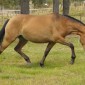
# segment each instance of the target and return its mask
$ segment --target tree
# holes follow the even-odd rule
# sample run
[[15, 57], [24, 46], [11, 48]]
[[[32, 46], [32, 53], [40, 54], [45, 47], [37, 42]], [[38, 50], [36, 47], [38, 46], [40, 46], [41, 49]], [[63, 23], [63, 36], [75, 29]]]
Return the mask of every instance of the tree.
[[53, 0], [53, 12], [55, 13], [59, 13], [59, 0]]
[[69, 13], [70, 4], [70, 0], [63, 0], [63, 13], [64, 15], [68, 15]]
[[21, 14], [29, 14], [29, 0], [20, 0], [21, 10]]

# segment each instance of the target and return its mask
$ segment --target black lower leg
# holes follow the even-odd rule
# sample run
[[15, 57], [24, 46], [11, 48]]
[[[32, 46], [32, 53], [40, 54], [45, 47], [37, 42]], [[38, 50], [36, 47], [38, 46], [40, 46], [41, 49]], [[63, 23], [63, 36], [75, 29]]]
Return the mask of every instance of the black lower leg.
[[71, 62], [69, 63], [74, 64], [75, 60], [75, 57], [71, 57]]
[[48, 53], [50, 52], [46, 50], [44, 55], [40, 63], [40, 66], [43, 67], [44, 66], [44, 62]]
[[73, 44], [70, 44], [71, 49], [72, 53], [71, 60], [71, 64], [74, 64], [76, 56], [75, 53]]
[[22, 53], [18, 52], [25, 60], [27, 63], [31, 63], [30, 58], [28, 56], [21, 52]]
[[56, 43], [50, 43], [48, 44], [43, 57], [40, 63], [40, 66], [43, 67], [44, 66], [44, 62], [47, 56], [51, 49], [55, 44]]

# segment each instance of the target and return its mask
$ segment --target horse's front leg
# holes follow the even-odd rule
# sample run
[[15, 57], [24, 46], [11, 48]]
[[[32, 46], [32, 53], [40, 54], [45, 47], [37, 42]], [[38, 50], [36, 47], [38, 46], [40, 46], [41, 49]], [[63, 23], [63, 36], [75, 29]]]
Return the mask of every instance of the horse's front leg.
[[74, 45], [72, 43], [65, 41], [65, 40], [62, 36], [58, 41], [59, 43], [67, 46], [71, 48], [71, 54], [72, 52], [71, 59], [71, 64], [74, 64], [76, 56], [75, 53], [74, 49]]
[[45, 49], [44, 55], [40, 63], [40, 66], [43, 67], [44, 66], [44, 62], [48, 54], [52, 48], [55, 44], [56, 43], [50, 42], [47, 46], [46, 51]]

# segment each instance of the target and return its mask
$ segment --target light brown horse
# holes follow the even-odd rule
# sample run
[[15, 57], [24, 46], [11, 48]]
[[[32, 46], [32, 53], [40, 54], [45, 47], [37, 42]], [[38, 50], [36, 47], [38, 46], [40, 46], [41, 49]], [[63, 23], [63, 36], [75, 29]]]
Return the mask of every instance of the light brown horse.
[[1, 53], [17, 38], [19, 38], [19, 42], [15, 48], [14, 48], [16, 52], [18, 52], [29, 64], [30, 62], [30, 60], [28, 56], [24, 54], [21, 50], [24, 45], [29, 41], [37, 43], [48, 43], [48, 44], [43, 57], [41, 61], [40, 62], [40, 66], [43, 66], [44, 64], [45, 59], [52, 47], [57, 43], [59, 43], [67, 46], [71, 48], [72, 55], [71, 56], [71, 63], [73, 64], [75, 60], [76, 55], [75, 57], [74, 45], [71, 43], [66, 41], [65, 38], [66, 36], [71, 34], [75, 34], [80, 36], [80, 41], [84, 48], [85, 46], [85, 24], [78, 20], [72, 17], [63, 15], [56, 14], [42, 15], [30, 15], [20, 14], [15, 16], [9, 20], [6, 21], [0, 33], [0, 42], [1, 40], [0, 49], [0, 53]]

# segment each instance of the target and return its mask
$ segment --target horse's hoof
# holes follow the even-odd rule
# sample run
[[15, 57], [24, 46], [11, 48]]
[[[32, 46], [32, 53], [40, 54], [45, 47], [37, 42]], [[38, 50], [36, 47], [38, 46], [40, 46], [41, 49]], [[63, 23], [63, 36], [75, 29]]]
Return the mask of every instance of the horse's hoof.
[[44, 64], [42, 63], [39, 64], [41, 65], [39, 66], [44, 67]]
[[30, 66], [33, 64], [31, 62], [27, 62], [27, 65]]
[[73, 65], [74, 63], [73, 59], [72, 61], [71, 59], [70, 64]]

